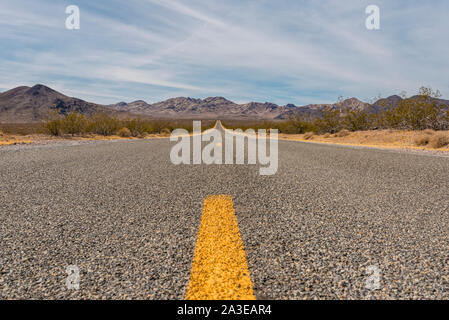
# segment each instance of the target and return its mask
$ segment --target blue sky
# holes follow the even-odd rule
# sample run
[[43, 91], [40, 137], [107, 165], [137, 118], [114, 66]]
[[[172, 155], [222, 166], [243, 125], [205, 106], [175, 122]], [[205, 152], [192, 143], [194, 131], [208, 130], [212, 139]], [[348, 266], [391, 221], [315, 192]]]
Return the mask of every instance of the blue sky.
[[[408, 0], [387, 1], [371, 0], [326, 1], [322, 0], [188, 0], [145, 0], [109, 1], [0, 0], [0, 92], [21, 85], [45, 84], [66, 94], [99, 103], [111, 103], [141, 99], [152, 102], [179, 96], [202, 98], [210, 96], [223, 96], [237, 102], [268, 101], [280, 104], [293, 103], [298, 105], [335, 102], [339, 96], [356, 97], [368, 101], [380, 95], [386, 96], [404, 91], [414, 95], [422, 84], [441, 91], [444, 97], [449, 98], [449, 0], [422, 1]], [[381, 8], [381, 30], [370, 31], [365, 28], [365, 8], [372, 3]], [[65, 8], [69, 5], [77, 5], [81, 12], [81, 30], [67, 30]]]

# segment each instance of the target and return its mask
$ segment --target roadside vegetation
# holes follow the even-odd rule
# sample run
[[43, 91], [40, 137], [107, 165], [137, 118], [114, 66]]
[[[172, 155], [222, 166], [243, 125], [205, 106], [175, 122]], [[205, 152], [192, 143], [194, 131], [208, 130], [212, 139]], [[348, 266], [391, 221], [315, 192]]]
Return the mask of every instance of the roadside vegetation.
[[327, 109], [318, 117], [306, 117], [297, 115], [286, 121], [222, 121], [224, 126], [231, 129], [240, 128], [244, 130], [248, 128], [259, 129], [277, 129], [281, 134], [300, 135], [302, 140], [329, 139], [347, 140], [357, 132], [379, 131], [386, 135], [396, 131], [413, 132], [414, 146], [424, 146], [432, 148], [442, 148], [449, 145], [449, 107], [439, 104], [440, 93], [429, 88], [421, 87], [418, 95], [412, 98], [401, 100], [397, 107], [370, 114], [363, 110], [351, 110], [343, 113], [334, 109]]
[[[174, 129], [183, 128], [190, 132], [193, 132], [193, 124], [191, 120], [158, 120], [137, 118], [123, 119], [103, 113], [95, 114], [91, 116], [86, 116], [76, 112], [72, 112], [65, 115], [54, 112], [49, 114], [46, 120], [36, 123], [0, 123], [0, 145], [28, 144], [33, 142], [57, 139], [106, 140], [124, 138], [132, 139], [150, 137], [161, 137], [169, 135]], [[213, 127], [216, 122], [212, 120], [202, 121], [202, 129], [206, 130]]]
[[[43, 122], [43, 126], [46, 133], [55, 136], [63, 136], [67, 135], [72, 136], [95, 135], [106, 136], [119, 136], [124, 138], [135, 137], [141, 138], [151, 134], [167, 135], [171, 133], [174, 129], [181, 128], [185, 129], [190, 132], [193, 130], [192, 121], [185, 120], [181, 121], [173, 121], [141, 119], [138, 118], [122, 120], [114, 116], [108, 115], [104, 113], [99, 113], [89, 117], [76, 112], [72, 112], [66, 115], [61, 115], [57, 113], [51, 114], [48, 119]], [[214, 125], [214, 121], [203, 121], [202, 126], [204, 130]]]

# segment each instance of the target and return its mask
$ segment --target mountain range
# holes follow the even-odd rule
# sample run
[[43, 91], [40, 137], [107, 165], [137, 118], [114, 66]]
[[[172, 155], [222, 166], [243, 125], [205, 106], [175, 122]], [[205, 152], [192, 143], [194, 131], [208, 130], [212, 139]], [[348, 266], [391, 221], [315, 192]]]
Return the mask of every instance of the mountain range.
[[[62, 94], [44, 85], [39, 84], [32, 87], [22, 86], [0, 93], [0, 122], [35, 122], [44, 119], [50, 112], [55, 111], [61, 114], [65, 114], [74, 111], [89, 115], [99, 112], [103, 112], [121, 117], [141, 117], [157, 119], [231, 119], [254, 120], [282, 120], [287, 119], [296, 114], [300, 114], [304, 116], [319, 116], [326, 109], [339, 110], [344, 113], [353, 110], [364, 110], [369, 113], [374, 113], [396, 107], [402, 98], [396, 95], [381, 99], [372, 104], [363, 102], [356, 98], [351, 98], [332, 104], [312, 104], [304, 106], [289, 104], [282, 106], [268, 102], [263, 103], [257, 102], [251, 102], [244, 104], [238, 104], [221, 97], [211, 97], [203, 99], [198, 99], [187, 97], [178, 97], [151, 104], [141, 100], [128, 103], [122, 102], [110, 105], [103, 105], [89, 102]], [[439, 102], [449, 107], [449, 100], [439, 99]]]

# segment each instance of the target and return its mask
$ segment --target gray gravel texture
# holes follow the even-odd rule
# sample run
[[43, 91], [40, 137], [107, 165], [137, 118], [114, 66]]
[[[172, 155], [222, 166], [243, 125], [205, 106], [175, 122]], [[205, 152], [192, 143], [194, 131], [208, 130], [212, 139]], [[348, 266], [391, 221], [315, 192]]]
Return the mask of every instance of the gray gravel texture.
[[[186, 292], [203, 201], [208, 194], [232, 194], [256, 296], [262, 299], [449, 299], [449, 158], [384, 150], [362, 149], [284, 141], [279, 141], [279, 170], [275, 176], [260, 176], [257, 165], [172, 165], [169, 156], [171, 144], [168, 139], [119, 141], [23, 148], [0, 148], [0, 299], [183, 299]], [[77, 265], [80, 270], [80, 290], [70, 290], [66, 288], [67, 265]], [[366, 289], [367, 267], [373, 265], [380, 269], [379, 290]]]

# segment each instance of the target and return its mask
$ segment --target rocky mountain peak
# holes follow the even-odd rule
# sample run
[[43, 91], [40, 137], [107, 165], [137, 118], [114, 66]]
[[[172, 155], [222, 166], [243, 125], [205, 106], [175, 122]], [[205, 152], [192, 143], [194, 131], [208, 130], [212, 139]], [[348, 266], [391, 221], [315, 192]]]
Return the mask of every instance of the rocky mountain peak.
[[61, 94], [54, 90], [46, 86], [41, 84], [38, 84], [30, 88], [26, 91], [26, 94], [33, 96], [46, 95], [61, 95]]

